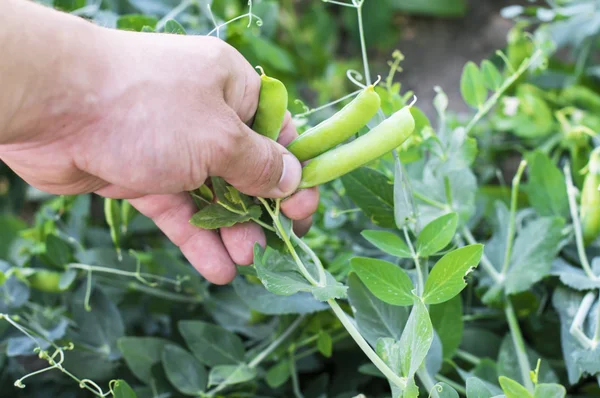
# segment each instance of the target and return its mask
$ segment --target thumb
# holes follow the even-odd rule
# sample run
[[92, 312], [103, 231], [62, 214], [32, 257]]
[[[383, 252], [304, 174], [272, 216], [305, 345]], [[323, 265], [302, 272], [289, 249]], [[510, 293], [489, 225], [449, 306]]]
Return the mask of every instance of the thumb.
[[210, 174], [221, 177], [241, 192], [248, 195], [269, 198], [281, 198], [286, 197], [294, 193], [300, 183], [302, 171], [301, 165], [297, 158], [281, 145], [253, 131], [240, 120], [237, 127], [239, 131], [234, 134], [236, 139], [228, 141], [233, 143], [233, 148], [226, 148], [214, 166], [210, 169]]

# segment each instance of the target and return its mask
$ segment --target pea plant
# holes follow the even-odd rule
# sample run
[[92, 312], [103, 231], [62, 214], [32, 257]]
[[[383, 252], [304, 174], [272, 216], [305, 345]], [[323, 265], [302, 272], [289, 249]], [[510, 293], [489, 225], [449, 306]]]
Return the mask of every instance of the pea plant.
[[[545, 8], [509, 8], [503, 13], [519, 19], [508, 38], [507, 47], [479, 63], [467, 62], [460, 78], [460, 93], [474, 112], [466, 118], [451, 113], [448, 96], [437, 86], [435, 124], [418, 107], [415, 96], [395, 80], [402, 71], [403, 53], [394, 51], [382, 78], [371, 74], [365, 30], [369, 0], [315, 1], [311, 22], [280, 43], [275, 34], [278, 18], [306, 21], [292, 5], [268, 1], [243, 3], [185, 0], [176, 5], [167, 0], [116, 2], [55, 0], [53, 5], [113, 28], [176, 34], [210, 34], [226, 39], [261, 69], [261, 92], [253, 130], [276, 140], [287, 106], [298, 109], [293, 120], [303, 133], [287, 148], [302, 161], [310, 160], [303, 170], [301, 188], [321, 185], [322, 200], [312, 229], [304, 239], [295, 234], [292, 221], [281, 212], [281, 200], [246, 196], [216, 176], [190, 193], [199, 209], [189, 222], [201, 228], [217, 229], [245, 222], [261, 224], [267, 235], [267, 247], [255, 245], [253, 266], [241, 267], [231, 286], [211, 286], [181, 259], [179, 251], [158, 233], [156, 227], [125, 201], [79, 196], [48, 197], [25, 186], [9, 173], [0, 174], [0, 226], [0, 376], [1, 388], [12, 396], [47, 397], [322, 397], [554, 398], [596, 396], [600, 391], [600, 364], [597, 351], [600, 338], [600, 274], [597, 239], [600, 232], [600, 150], [595, 148], [600, 96], [577, 63], [560, 86], [549, 84], [559, 69], [552, 57], [556, 47], [545, 32], [568, 19], [553, 19], [530, 34], [523, 23], [549, 15]], [[322, 33], [340, 11], [357, 25], [359, 63], [343, 64], [339, 75], [352, 86], [339, 99], [311, 108], [299, 100], [287, 103], [304, 90], [291, 55], [312, 35]], [[14, 214], [23, 197], [38, 204], [29, 224]], [[561, 18], [567, 9], [551, 2], [551, 10]]]

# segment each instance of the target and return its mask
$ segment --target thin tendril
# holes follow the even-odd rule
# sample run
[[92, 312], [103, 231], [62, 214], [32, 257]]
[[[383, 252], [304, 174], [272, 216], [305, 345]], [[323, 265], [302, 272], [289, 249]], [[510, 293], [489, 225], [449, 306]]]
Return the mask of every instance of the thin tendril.
[[359, 87], [363, 89], [367, 87], [366, 86], [360, 82], [364, 79], [361, 73], [355, 70], [351, 69], [349, 69], [346, 73], [347, 78], [354, 84]]

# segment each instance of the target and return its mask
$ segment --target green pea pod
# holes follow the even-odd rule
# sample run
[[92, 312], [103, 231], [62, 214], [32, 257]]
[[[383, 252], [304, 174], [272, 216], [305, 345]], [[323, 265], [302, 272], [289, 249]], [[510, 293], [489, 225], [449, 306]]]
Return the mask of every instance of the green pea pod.
[[27, 279], [31, 287], [37, 290], [50, 293], [57, 293], [65, 291], [66, 289], [61, 288], [60, 284], [62, 273], [56, 271], [41, 269], [30, 275]]
[[600, 233], [600, 192], [598, 189], [600, 186], [600, 148], [596, 148], [591, 154], [588, 166], [588, 173], [585, 178], [582, 190], [581, 199], [580, 215], [584, 242], [587, 245], [596, 239]]
[[347, 144], [338, 147], [319, 156], [311, 161], [303, 170], [300, 188], [307, 188], [328, 182], [352, 171], [378, 158], [401, 145], [413, 132], [415, 127], [415, 122], [409, 107], [405, 107], [395, 113], [366, 134]]
[[276, 141], [279, 135], [283, 122], [287, 108], [288, 100], [288, 95], [287, 90], [282, 82], [276, 79], [269, 77], [262, 72], [261, 77], [261, 83], [258, 106], [252, 127], [254, 131], [275, 141]]
[[110, 228], [110, 234], [116, 249], [120, 256], [121, 225], [121, 207], [119, 201], [114, 199], [105, 198], [104, 203], [104, 207], [105, 217], [106, 221]]
[[301, 161], [305, 161], [313, 158], [331, 149], [346, 140], [367, 124], [380, 108], [381, 101], [379, 95], [375, 92], [373, 84], [362, 91], [354, 100], [349, 103], [334, 115], [321, 123], [303, 133], [288, 145], [287, 149]]
[[570, 105], [574, 105], [581, 108], [596, 112], [600, 112], [600, 96], [594, 91], [584, 86], [576, 85], [566, 87], [561, 93], [560, 100], [564, 103]]

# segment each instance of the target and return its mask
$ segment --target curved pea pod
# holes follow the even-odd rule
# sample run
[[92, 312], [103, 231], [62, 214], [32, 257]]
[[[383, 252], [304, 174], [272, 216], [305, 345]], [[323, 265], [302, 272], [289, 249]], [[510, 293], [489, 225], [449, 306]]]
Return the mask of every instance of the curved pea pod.
[[401, 145], [413, 132], [415, 127], [415, 122], [409, 107], [405, 107], [399, 111], [395, 113], [366, 134], [347, 144], [340, 146], [313, 159], [303, 170], [300, 188], [307, 188], [328, 182], [352, 171], [378, 158]]
[[379, 95], [375, 92], [373, 84], [363, 90], [358, 96], [331, 117], [303, 133], [288, 145], [287, 149], [301, 161], [305, 161], [313, 158], [327, 151], [345, 141], [368, 123], [371, 118], [378, 112], [381, 103]]
[[61, 285], [61, 278], [63, 274], [57, 271], [41, 269], [30, 275], [27, 279], [31, 287], [37, 290], [50, 293], [58, 293], [62, 292], [66, 290], [68, 286], [64, 288]]
[[288, 102], [288, 94], [284, 84], [280, 81], [264, 74], [264, 71], [261, 75], [261, 84], [258, 105], [253, 124], [252, 129], [258, 133], [271, 139], [276, 141], [279, 135], [283, 122], [287, 108]]
[[589, 170], [584, 180], [581, 196], [580, 214], [583, 238], [586, 245], [590, 243], [596, 239], [600, 233], [600, 192], [598, 189], [600, 186], [600, 148], [596, 148], [590, 156], [590, 161], [588, 165]]

